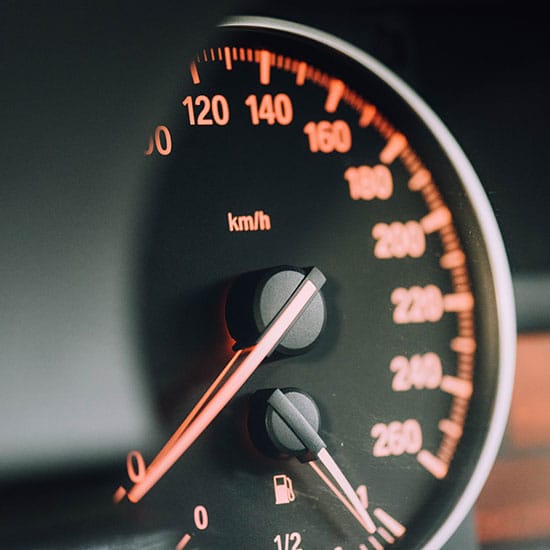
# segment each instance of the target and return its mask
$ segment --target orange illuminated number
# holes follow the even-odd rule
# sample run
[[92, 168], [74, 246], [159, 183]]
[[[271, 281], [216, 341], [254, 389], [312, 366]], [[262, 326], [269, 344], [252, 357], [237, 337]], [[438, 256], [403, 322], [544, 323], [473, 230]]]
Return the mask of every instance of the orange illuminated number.
[[127, 456], [126, 463], [128, 476], [130, 480], [134, 483], [138, 483], [144, 478], [146, 470], [145, 462], [142, 455], [137, 451], [131, 451]]
[[344, 174], [344, 177], [348, 183], [350, 196], [353, 200], [365, 200], [369, 201], [374, 199], [387, 200], [393, 195], [393, 180], [391, 172], [387, 166], [378, 164], [373, 167], [365, 165], [347, 168]]
[[374, 226], [372, 230], [372, 237], [377, 240], [374, 250], [374, 256], [380, 259], [399, 258], [403, 258], [407, 255], [414, 258], [418, 258], [424, 254], [426, 246], [425, 234], [420, 223], [415, 221], [409, 221], [405, 223], [395, 222], [389, 224], [383, 223], [379, 223]]
[[440, 386], [442, 375], [442, 366], [440, 357], [434, 353], [430, 352], [422, 355], [416, 354], [409, 359], [403, 356], [397, 356], [393, 358], [390, 364], [390, 371], [396, 374], [391, 382], [393, 391], [407, 391], [413, 389], [434, 389]]
[[315, 152], [330, 153], [336, 151], [344, 154], [350, 150], [352, 143], [352, 137], [349, 125], [343, 120], [337, 120], [333, 122], [322, 120], [317, 123], [312, 121], [308, 122], [305, 126], [303, 130], [308, 137], [309, 147], [311, 152]]
[[421, 427], [418, 421], [414, 419], [409, 419], [404, 422], [394, 421], [387, 424], [379, 423], [375, 424], [371, 430], [371, 437], [376, 439], [373, 449], [373, 454], [375, 457], [398, 456], [405, 454], [415, 454], [421, 449], [423, 440]]
[[207, 509], [201, 505], [197, 505], [194, 510], [194, 522], [198, 530], [203, 530], [207, 529], [209, 521]]
[[[209, 126], [215, 125], [222, 126], [227, 125], [230, 119], [230, 112], [229, 105], [226, 98], [220, 94], [216, 94], [211, 99], [205, 95], [200, 95], [195, 98], [188, 96], [182, 101], [182, 105], [187, 107], [188, 120], [190, 125]], [[195, 107], [199, 108], [198, 116], [195, 115]]]
[[291, 123], [293, 119], [293, 106], [290, 97], [286, 94], [281, 93], [274, 96], [270, 94], [265, 94], [258, 105], [258, 97], [254, 94], [249, 95], [245, 101], [250, 110], [251, 120], [253, 125], [259, 125], [262, 120], [265, 120], [270, 126], [276, 123], [280, 125], [287, 125]]
[[391, 297], [391, 301], [396, 307], [393, 313], [393, 321], [398, 324], [412, 323], [435, 322], [440, 320], [444, 312], [444, 300], [440, 289], [434, 285], [428, 285], [425, 287], [413, 286], [408, 289], [400, 287], [395, 289], [392, 293]]
[[170, 154], [172, 150], [172, 138], [169, 130], [165, 125], [160, 125], [155, 128], [154, 135], [149, 138], [149, 143], [148, 147], [144, 152], [145, 156], [149, 156], [156, 150], [161, 156], [166, 156]]

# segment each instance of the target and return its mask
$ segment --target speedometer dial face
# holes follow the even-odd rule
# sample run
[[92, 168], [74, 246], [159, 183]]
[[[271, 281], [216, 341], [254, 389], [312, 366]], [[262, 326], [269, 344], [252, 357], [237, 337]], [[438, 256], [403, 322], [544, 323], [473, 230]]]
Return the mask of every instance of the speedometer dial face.
[[151, 377], [167, 420], [175, 432], [163, 449], [132, 451], [128, 457], [128, 476], [114, 497], [126, 520], [144, 530], [162, 528], [173, 534], [174, 548], [223, 548], [363, 550], [387, 548], [440, 547], [472, 504], [493, 459], [505, 420], [512, 376], [513, 311], [507, 265], [494, 220], [472, 169], [436, 116], [400, 81], [372, 58], [335, 38], [297, 25], [262, 19], [238, 19], [228, 24], [181, 67], [188, 67], [172, 118], [157, 123], [147, 147], [155, 191], [142, 285], [143, 336]]

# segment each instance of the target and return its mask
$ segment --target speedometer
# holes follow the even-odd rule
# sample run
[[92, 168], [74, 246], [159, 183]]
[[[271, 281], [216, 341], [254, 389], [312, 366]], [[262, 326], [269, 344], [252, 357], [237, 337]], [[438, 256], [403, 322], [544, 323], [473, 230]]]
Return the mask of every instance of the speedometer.
[[512, 384], [515, 330], [510, 277], [503, 246], [489, 204], [467, 159], [438, 118], [402, 81], [369, 55], [332, 36], [295, 24], [265, 18], [239, 18], [228, 21], [209, 44], [197, 46], [197, 56], [182, 62], [184, 81], [171, 119], [157, 122], [146, 146], [155, 187], [141, 288], [144, 347], [155, 385], [175, 430], [155, 452], [132, 450], [127, 457], [127, 474], [113, 496], [123, 521], [142, 530], [167, 529], [173, 548], [250, 548], [280, 550], [379, 550], [383, 548], [441, 547], [472, 505], [493, 461], [505, 424]]

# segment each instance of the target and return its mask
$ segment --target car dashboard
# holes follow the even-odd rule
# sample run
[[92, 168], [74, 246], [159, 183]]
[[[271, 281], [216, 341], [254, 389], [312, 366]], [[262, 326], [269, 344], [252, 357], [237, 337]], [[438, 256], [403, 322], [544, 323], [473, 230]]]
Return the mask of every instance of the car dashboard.
[[[204, 436], [205, 451], [188, 457], [194, 481], [163, 483], [164, 496], [151, 489], [150, 507], [124, 500], [126, 489], [140, 475], [142, 455], [152, 459], [217, 372], [213, 365], [175, 372], [174, 356], [194, 364], [206, 348], [208, 362], [221, 365], [233, 352], [219, 311], [219, 296], [228, 292], [211, 273], [217, 269], [238, 272], [238, 256], [276, 227], [277, 201], [267, 184], [259, 202], [245, 200], [226, 215], [232, 244], [221, 243], [209, 216], [246, 177], [247, 158], [269, 151], [276, 159], [253, 169], [290, 195], [294, 186], [281, 183], [292, 172], [305, 174], [301, 159], [285, 158], [283, 138], [249, 150], [238, 145], [236, 136], [216, 138], [212, 148], [178, 128], [183, 113], [194, 126], [193, 98], [185, 104], [183, 88], [211, 71], [210, 44], [220, 44], [219, 64], [236, 69], [239, 57], [223, 57], [233, 27], [219, 27], [236, 17], [283, 21], [331, 34], [369, 54], [413, 89], [451, 132], [473, 167], [493, 210], [509, 262], [517, 321], [517, 357], [505, 359], [517, 367], [509, 417], [504, 409], [499, 421], [506, 429], [493, 468], [471, 510], [463, 510], [459, 528], [443, 548], [547, 548], [550, 544], [550, 373], [550, 257], [548, 213], [550, 193], [545, 176], [548, 112], [547, 23], [536, 3], [432, 1], [226, 2], [216, 0], [204, 4], [185, 2], [0, 2], [2, 159], [0, 170], [0, 327], [0, 546], [4, 548], [257, 548], [299, 549], [322, 550], [318, 538], [306, 544], [316, 521], [306, 514], [302, 527], [278, 529], [270, 517], [268, 542], [252, 541], [228, 531], [255, 531], [258, 522], [245, 501], [256, 476], [274, 474], [276, 510], [287, 510], [305, 500], [318, 506], [315, 491], [300, 486], [300, 463], [287, 470], [270, 470], [273, 458], [250, 459], [263, 452], [262, 444], [242, 443], [247, 459], [228, 453], [223, 467], [208, 469], [241, 434], [227, 418], [244, 416], [244, 393]], [[303, 356], [308, 367], [330, 356], [334, 341], [345, 333], [347, 317], [339, 311], [347, 295], [334, 281], [340, 259], [351, 253], [333, 242], [333, 232], [317, 233], [307, 225], [326, 206], [313, 188], [327, 163], [297, 202], [309, 242], [302, 259], [299, 254], [273, 254], [278, 263], [310, 268], [316, 248], [334, 251], [334, 267], [327, 252], [326, 314], [327, 336]], [[247, 106], [262, 128], [287, 125], [289, 95], [299, 118], [298, 99], [280, 82], [266, 95], [248, 95]], [[227, 126], [223, 98], [232, 97], [217, 81], [202, 94], [212, 103], [210, 125]], [[353, 543], [327, 542], [329, 550], [393, 547], [381, 530]], [[485, 290], [484, 261], [464, 224], [460, 238], [472, 249], [473, 281]], [[356, 444], [333, 433], [356, 422], [352, 413], [345, 423], [331, 418], [323, 435], [329, 447]], [[403, 526], [384, 513], [394, 497], [390, 491], [375, 515], [398, 540]], [[180, 500], [209, 484], [213, 505], [193, 501], [190, 514]], [[456, 220], [467, 220], [470, 212], [450, 190], [447, 194]], [[178, 282], [188, 279], [213, 291], [189, 298]], [[180, 139], [183, 168], [160, 157]], [[188, 240], [193, 259], [172, 260], [171, 250]], [[270, 249], [299, 248], [303, 234], [299, 232]], [[313, 139], [320, 126], [297, 132], [315, 154]], [[433, 493], [441, 514], [452, 515], [442, 495]], [[356, 528], [352, 514], [347, 514], [338, 533]], [[418, 535], [413, 546], [397, 543], [396, 548], [424, 547], [428, 538]], [[271, 258], [259, 244], [254, 253], [268, 266]], [[489, 334], [498, 321], [490, 319], [478, 331]], [[317, 98], [314, 93], [299, 104], [305, 112]], [[428, 533], [431, 517], [413, 518]], [[216, 525], [215, 509], [232, 512]], [[477, 398], [480, 415], [492, 395]], [[336, 71], [341, 58], [333, 57], [326, 71]], [[270, 431], [269, 448], [283, 443]], [[271, 27], [265, 38], [276, 43], [277, 31]], [[317, 45], [307, 53], [319, 64]], [[337, 316], [340, 324], [331, 332], [330, 320]], [[331, 526], [330, 511], [319, 516]], [[337, 219], [342, 228], [354, 216]], [[331, 388], [337, 393], [341, 380], [336, 377]], [[478, 444], [473, 434], [463, 445]], [[284, 520], [297, 523], [298, 512]], [[223, 346], [211, 342], [222, 334]], [[319, 416], [330, 406], [322, 401]], [[188, 70], [192, 59], [199, 73]], [[352, 272], [367, 272], [354, 264]]]

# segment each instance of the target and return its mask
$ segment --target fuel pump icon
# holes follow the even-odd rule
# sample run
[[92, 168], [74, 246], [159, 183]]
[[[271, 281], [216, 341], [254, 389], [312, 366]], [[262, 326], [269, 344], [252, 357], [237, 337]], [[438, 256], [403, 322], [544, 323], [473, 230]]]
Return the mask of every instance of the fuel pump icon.
[[291, 478], [290, 478], [284, 474], [274, 475], [273, 479], [275, 498], [275, 504], [279, 505], [282, 504], [287, 504], [295, 500], [295, 495]]

